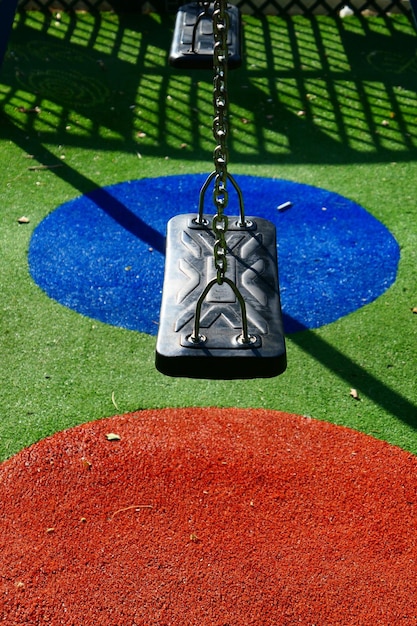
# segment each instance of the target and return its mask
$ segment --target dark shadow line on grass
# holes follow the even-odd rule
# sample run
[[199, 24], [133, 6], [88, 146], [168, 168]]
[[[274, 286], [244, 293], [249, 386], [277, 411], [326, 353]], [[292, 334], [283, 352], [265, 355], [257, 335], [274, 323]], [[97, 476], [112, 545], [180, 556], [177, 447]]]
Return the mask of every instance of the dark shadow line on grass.
[[384, 409], [400, 420], [417, 430], [417, 405], [386, 385], [377, 378], [315, 333], [311, 331], [307, 331], [299, 333], [292, 334], [287, 338], [335, 374], [344, 380], [377, 405]]
[[104, 188], [97, 188], [87, 196], [101, 209], [106, 213], [126, 230], [165, 256], [166, 241], [165, 237], [155, 229], [136, 215], [121, 202], [112, 195], [109, 191]]
[[[142, 220], [119, 200], [112, 195], [107, 189], [101, 187], [97, 187], [96, 183], [67, 164], [59, 163], [60, 167], [53, 169], [54, 174], [73, 187], [90, 198], [97, 206], [129, 232], [142, 241], [165, 256], [166, 239], [161, 233]], [[42, 159], [44, 163], [54, 164], [57, 160], [55, 155], [42, 144]], [[24, 151], [27, 147], [25, 140], [18, 142], [17, 136], [21, 137], [20, 133], [16, 133], [14, 141], [20, 144]]]

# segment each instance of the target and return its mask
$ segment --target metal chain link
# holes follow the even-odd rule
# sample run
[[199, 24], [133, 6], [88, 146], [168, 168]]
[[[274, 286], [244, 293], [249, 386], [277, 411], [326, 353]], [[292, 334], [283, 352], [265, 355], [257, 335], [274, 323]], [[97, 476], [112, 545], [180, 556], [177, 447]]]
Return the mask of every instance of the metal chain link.
[[213, 82], [213, 102], [214, 108], [213, 135], [217, 144], [214, 150], [213, 157], [215, 172], [213, 196], [213, 201], [216, 208], [216, 214], [213, 219], [213, 229], [216, 239], [214, 245], [214, 262], [217, 273], [217, 284], [222, 285], [227, 269], [227, 256], [226, 235], [228, 227], [228, 218], [224, 213], [228, 203], [228, 195], [227, 184], [228, 174], [227, 170], [228, 160], [227, 138], [228, 132], [228, 104], [227, 81], [228, 49], [227, 41], [229, 24], [229, 18], [226, 8], [226, 0], [214, 0], [213, 21], [214, 45], [213, 56], [214, 75]]
[[213, 218], [212, 226], [215, 237], [213, 249], [215, 268], [217, 272], [216, 278], [208, 283], [197, 301], [193, 331], [189, 338], [190, 342], [198, 345], [203, 343], [208, 339], [200, 333], [200, 321], [202, 304], [210, 291], [216, 283], [220, 285], [227, 284], [232, 290], [238, 302], [242, 318], [242, 333], [237, 340], [240, 345], [250, 345], [256, 343], [256, 337], [249, 334], [245, 301], [235, 283], [225, 275], [227, 270], [227, 251], [226, 236], [228, 228], [228, 218], [224, 212], [228, 204], [227, 182], [229, 177], [238, 194], [240, 202], [240, 226], [245, 227], [250, 223], [245, 220], [241, 192], [237, 184], [227, 171], [228, 159], [227, 139], [228, 133], [228, 101], [227, 84], [229, 15], [226, 9], [226, 0], [214, 0], [214, 8], [212, 17], [213, 23], [214, 44], [213, 57], [214, 76], [213, 81], [213, 103], [214, 107], [213, 134], [216, 144], [213, 154], [215, 170], [208, 178], [202, 188], [200, 193], [199, 214], [196, 223], [201, 224], [203, 220], [203, 202], [204, 194], [208, 184], [214, 177], [213, 201], [216, 208], [216, 214]]

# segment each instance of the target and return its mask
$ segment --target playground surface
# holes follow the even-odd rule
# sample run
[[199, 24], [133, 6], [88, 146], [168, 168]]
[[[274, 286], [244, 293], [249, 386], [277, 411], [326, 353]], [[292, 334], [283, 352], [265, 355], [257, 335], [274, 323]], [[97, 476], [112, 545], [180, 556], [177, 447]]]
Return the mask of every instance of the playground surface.
[[[378, 581], [396, 603], [377, 615], [373, 624], [417, 623], [411, 575], [415, 575], [415, 546], [408, 540], [415, 525], [415, 455], [417, 451], [417, 210], [414, 191], [417, 178], [417, 37], [413, 23], [405, 16], [282, 18], [244, 16], [244, 63], [229, 73], [230, 127], [229, 166], [244, 190], [247, 214], [268, 218], [276, 224], [288, 368], [279, 378], [230, 381], [166, 378], [154, 369], [155, 347], [163, 269], [165, 226], [171, 215], [196, 211], [199, 185], [212, 169], [212, 72], [172, 69], [167, 63], [174, 16], [31, 12], [18, 14], [0, 76], [0, 225], [1, 269], [0, 467], [1, 513], [10, 571], [2, 564], [1, 580], [6, 623], [35, 624], [49, 614], [52, 624], [65, 623], [65, 610], [76, 621], [74, 589], [65, 588], [65, 598], [50, 586], [77, 552], [54, 552], [64, 536], [81, 541], [90, 524], [121, 557], [123, 532], [134, 545], [139, 525], [149, 541], [152, 524], [164, 533], [152, 550], [146, 542], [146, 566], [159, 582], [142, 600], [149, 613], [140, 614], [127, 598], [139, 591], [136, 578], [126, 589], [124, 608], [127, 621], [118, 622], [112, 602], [100, 609], [100, 594], [94, 596], [89, 624], [179, 624], [184, 609], [189, 624], [267, 624], [262, 596], [252, 593], [273, 563], [265, 548], [270, 543], [275, 565], [297, 559], [296, 540], [303, 549], [291, 589], [279, 585], [279, 602], [268, 586], [263, 597], [280, 624], [314, 623], [366, 624], [363, 579], [368, 579], [382, 540], [393, 548], [379, 554], [373, 590]], [[118, 460], [130, 468], [148, 450], [153, 466], [139, 465], [158, 493], [119, 483]], [[187, 555], [181, 574], [195, 585], [207, 581], [208, 596], [199, 606], [190, 587], [181, 587], [181, 603], [173, 609], [174, 571], [183, 547]], [[278, 501], [285, 504], [291, 549], [283, 554], [280, 533], [271, 537]], [[362, 591], [363, 606], [347, 601], [346, 612], [338, 613], [337, 579]], [[260, 568], [246, 577], [247, 595], [237, 595], [238, 573], [255, 561], [250, 546], [259, 551]], [[231, 554], [239, 548], [226, 523], [237, 532], [240, 521], [248, 542], [240, 566]], [[116, 570], [92, 543], [91, 572]], [[348, 530], [366, 508], [361, 528], [369, 543], [361, 550]], [[329, 527], [335, 504], [347, 515], [349, 500], [360, 508], [338, 521], [338, 533]], [[90, 499], [95, 488], [105, 502], [107, 466], [114, 479], [103, 511]], [[217, 555], [217, 574], [189, 569], [210, 555]], [[172, 525], [166, 524], [169, 479], [177, 497]], [[315, 547], [299, 529], [309, 515], [308, 529], [320, 519], [324, 530], [314, 530]], [[289, 448], [308, 484], [297, 483], [285, 451]], [[220, 524], [223, 553], [219, 553], [207, 509]], [[42, 479], [60, 489], [42, 504]], [[309, 558], [317, 548], [330, 567], [327, 573]], [[24, 494], [19, 488], [24, 463], [33, 486]], [[229, 585], [223, 612], [218, 614], [219, 584]], [[172, 559], [161, 560], [169, 535], [176, 541]], [[25, 557], [29, 540], [39, 558], [31, 564]], [[181, 481], [196, 481], [200, 489], [180, 490]], [[254, 512], [258, 512], [256, 536], [248, 539]], [[23, 540], [22, 522], [38, 533]], [[63, 600], [57, 613], [51, 613], [50, 598]], [[66, 515], [78, 497], [77, 518]], [[332, 558], [322, 543], [335, 540]], [[80, 562], [72, 562], [72, 576], [80, 576]], [[395, 538], [383, 507], [400, 533]], [[268, 437], [272, 440], [269, 461], [265, 458]], [[303, 596], [302, 577], [312, 583]], [[248, 489], [232, 488], [233, 477]], [[343, 492], [344, 471], [352, 478]], [[301, 612], [302, 604], [314, 607], [308, 615]], [[221, 462], [232, 462], [230, 477]], [[184, 523], [185, 511], [197, 524]], [[214, 499], [200, 506], [208, 491]], [[383, 584], [381, 572], [393, 568]], [[127, 572], [135, 560], [123, 560]], [[351, 574], [361, 557], [364, 566]], [[9, 548], [11, 532], [17, 549]], [[264, 477], [255, 469], [264, 463]], [[295, 502], [297, 489], [304, 506]]]

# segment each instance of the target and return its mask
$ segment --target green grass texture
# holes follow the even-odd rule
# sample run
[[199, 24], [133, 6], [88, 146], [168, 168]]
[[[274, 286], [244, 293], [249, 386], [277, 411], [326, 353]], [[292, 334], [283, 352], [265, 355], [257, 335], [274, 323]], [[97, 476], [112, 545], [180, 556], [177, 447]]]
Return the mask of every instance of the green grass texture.
[[[243, 16], [244, 63], [240, 69], [229, 72], [230, 123], [229, 156], [231, 173], [282, 178], [329, 189], [356, 201], [390, 229], [400, 246], [401, 258], [396, 283], [376, 301], [327, 326], [290, 335], [287, 339], [288, 370], [279, 378], [242, 381], [189, 380], [163, 377], [154, 367], [155, 337], [114, 327], [86, 318], [48, 298], [29, 276], [27, 253], [32, 231], [58, 205], [95, 188], [130, 179], [212, 171], [212, 73], [208, 71], [181, 71], [168, 66], [168, 56], [175, 16], [31, 12], [18, 14], [0, 77], [0, 242], [1, 252], [0, 275], [0, 460], [40, 439], [80, 423], [140, 409], [187, 406], [261, 407], [290, 412], [350, 427], [417, 453], [417, 302], [417, 34], [407, 16], [333, 18], [325, 16], [288, 18]], [[178, 199], [178, 214], [189, 211]]]

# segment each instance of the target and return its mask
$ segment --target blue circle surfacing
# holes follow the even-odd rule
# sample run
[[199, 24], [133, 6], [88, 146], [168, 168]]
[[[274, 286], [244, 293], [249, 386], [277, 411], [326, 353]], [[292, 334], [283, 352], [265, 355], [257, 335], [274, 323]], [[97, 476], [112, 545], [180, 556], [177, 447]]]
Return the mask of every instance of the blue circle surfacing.
[[[154, 335], [157, 333], [163, 279], [166, 223], [175, 214], [197, 212], [200, 190], [206, 175], [179, 175], [130, 181], [99, 189], [63, 204], [45, 218], [34, 231], [29, 250], [30, 272], [36, 283], [53, 299], [82, 314], [109, 324]], [[274, 223], [277, 229], [280, 285], [285, 331], [289, 333], [328, 324], [376, 299], [395, 281], [399, 259], [399, 246], [387, 228], [359, 205], [335, 193], [311, 186], [283, 180], [248, 176], [235, 176], [242, 191], [246, 214], [262, 217]], [[237, 215], [239, 210], [238, 196], [230, 185], [228, 215]], [[211, 189], [205, 200], [205, 213], [214, 214]], [[287, 204], [288, 209], [277, 208]]]

